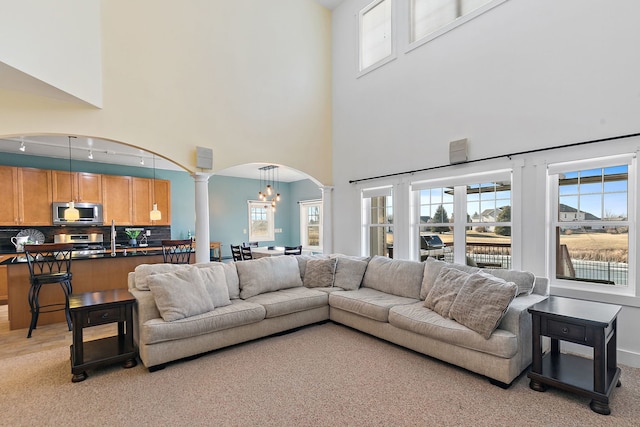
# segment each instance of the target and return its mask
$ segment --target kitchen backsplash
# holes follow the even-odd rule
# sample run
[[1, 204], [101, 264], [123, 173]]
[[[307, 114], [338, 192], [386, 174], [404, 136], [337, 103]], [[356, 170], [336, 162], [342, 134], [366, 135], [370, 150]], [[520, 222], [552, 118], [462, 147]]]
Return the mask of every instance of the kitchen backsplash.
[[[86, 227], [78, 226], [68, 227], [60, 226], [24, 227], [13, 226], [9, 227], [0, 227], [0, 253], [13, 253], [17, 250], [11, 241], [11, 237], [13, 237], [23, 230], [28, 229], [34, 229], [39, 231], [45, 235], [45, 243], [53, 243], [55, 235], [62, 234], [84, 234], [99, 233], [103, 234], [103, 239], [104, 245], [107, 249], [110, 247], [111, 231], [111, 226], [94, 226]], [[161, 240], [171, 239], [171, 226], [116, 226], [116, 244], [127, 245], [129, 239], [124, 232], [126, 228], [143, 228], [146, 230], [151, 230], [151, 234], [147, 239], [149, 246], [161, 246]], [[138, 238], [138, 242], [142, 238], [142, 234]]]

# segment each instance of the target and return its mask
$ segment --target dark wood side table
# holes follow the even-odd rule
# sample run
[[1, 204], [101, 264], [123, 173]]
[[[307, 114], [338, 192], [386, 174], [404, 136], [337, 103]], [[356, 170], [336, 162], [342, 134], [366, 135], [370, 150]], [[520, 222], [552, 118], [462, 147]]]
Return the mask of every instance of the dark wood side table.
[[[531, 389], [542, 392], [549, 386], [586, 396], [591, 397], [590, 408], [595, 412], [605, 415], [610, 415], [609, 400], [614, 387], [622, 385], [619, 379], [621, 371], [617, 366], [616, 350], [617, 328], [617, 317], [621, 309], [621, 306], [552, 296], [528, 309], [532, 316], [533, 328], [533, 360], [531, 369], [528, 375]], [[593, 360], [569, 354], [561, 354], [559, 341], [565, 341], [579, 344], [593, 348]], [[542, 354], [541, 336], [551, 337], [551, 350], [547, 355]]]
[[[133, 340], [133, 306], [136, 302], [135, 298], [127, 290], [121, 289], [110, 290], [72, 294], [69, 299], [69, 303], [73, 329], [73, 343], [70, 348], [71, 354], [72, 382], [80, 382], [87, 378], [86, 370], [97, 367], [124, 361], [124, 368], [130, 368], [137, 365], [137, 353]], [[86, 342], [83, 341], [83, 328], [118, 322], [118, 335]]]

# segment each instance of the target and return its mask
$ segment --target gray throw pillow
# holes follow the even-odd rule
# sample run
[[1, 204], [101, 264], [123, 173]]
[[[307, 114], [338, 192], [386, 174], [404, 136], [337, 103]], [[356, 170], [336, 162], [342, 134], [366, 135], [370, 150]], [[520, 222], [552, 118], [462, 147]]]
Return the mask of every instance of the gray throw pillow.
[[171, 264], [165, 263], [167, 264], [141, 264], [136, 267], [134, 271], [135, 277], [135, 287], [139, 290], [149, 290], [148, 279], [151, 275], [172, 272], [180, 269], [185, 268], [185, 265]]
[[533, 291], [535, 279], [535, 275], [531, 272], [523, 271], [500, 269], [483, 269], [482, 271], [502, 279], [508, 282], [512, 282], [516, 284], [518, 288], [518, 295], [528, 295]]
[[273, 257], [265, 257], [257, 259], [237, 262], [236, 267], [240, 283], [240, 298], [245, 299], [264, 293], [269, 292], [296, 287], [301, 287], [302, 285], [298, 263], [294, 256], [275, 256]]
[[212, 300], [214, 307], [222, 307], [231, 304], [224, 268], [222, 264], [218, 263], [212, 263], [207, 267], [201, 267], [197, 270], [199, 273]]
[[151, 275], [147, 279], [150, 290], [154, 297], [156, 304], [161, 315], [164, 320], [170, 322], [200, 314], [213, 310], [214, 306], [199, 273], [195, 267], [184, 268], [171, 272]]
[[425, 299], [424, 306], [439, 314], [443, 317], [448, 318], [450, 314], [450, 308], [455, 299], [467, 280], [471, 274], [453, 268], [443, 267]]
[[439, 274], [441, 268], [445, 267], [454, 268], [471, 274], [480, 271], [480, 268], [459, 264], [451, 263], [434, 259], [430, 257], [424, 262], [424, 274], [420, 292], [420, 299], [425, 299]]
[[308, 288], [317, 287], [333, 287], [334, 275], [336, 267], [336, 259], [326, 258], [328, 259], [313, 259], [306, 262], [305, 274], [303, 280], [303, 285]]
[[318, 255], [296, 255], [294, 256], [298, 263], [300, 274], [301, 279], [303, 279], [305, 275], [306, 269], [306, 265], [309, 260], [318, 259], [326, 259], [329, 257], [328, 256], [320, 254], [316, 254]]
[[333, 287], [334, 286], [346, 290], [357, 290], [361, 284], [368, 265], [369, 257], [352, 257], [339, 255], [335, 258], [337, 262]]
[[393, 259], [381, 256], [374, 256], [369, 262], [361, 286], [398, 296], [410, 298], [418, 299], [423, 278], [424, 267], [423, 263], [409, 260]]
[[474, 273], [467, 280], [450, 307], [450, 317], [458, 322], [488, 339], [499, 324], [506, 312], [511, 301], [515, 298], [517, 291], [517, 286], [513, 283], [481, 273]]

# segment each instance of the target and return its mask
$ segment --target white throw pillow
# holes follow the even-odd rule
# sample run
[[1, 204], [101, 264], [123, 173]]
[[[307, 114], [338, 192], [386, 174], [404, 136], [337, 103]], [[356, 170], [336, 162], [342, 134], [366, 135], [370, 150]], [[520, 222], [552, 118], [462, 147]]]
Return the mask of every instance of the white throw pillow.
[[215, 307], [222, 307], [231, 304], [225, 273], [223, 265], [219, 263], [215, 263], [206, 267], [201, 267], [196, 270], [200, 273], [201, 277]]
[[148, 277], [152, 275], [157, 274], [165, 273], [175, 271], [181, 268], [185, 268], [185, 265], [171, 264], [142, 264], [137, 266], [134, 271], [135, 275], [135, 287], [139, 290], [149, 290], [148, 281]]
[[191, 267], [189, 268], [183, 268], [172, 272], [156, 274], [149, 276], [147, 280], [149, 288], [153, 295], [159, 311], [163, 319], [168, 322], [178, 320], [214, 310], [214, 305], [209, 295], [197, 268]]
[[240, 298], [246, 299], [259, 294], [295, 287], [302, 287], [302, 282], [298, 262], [294, 256], [282, 256], [266, 257], [257, 259], [237, 262], [236, 267], [240, 283]]

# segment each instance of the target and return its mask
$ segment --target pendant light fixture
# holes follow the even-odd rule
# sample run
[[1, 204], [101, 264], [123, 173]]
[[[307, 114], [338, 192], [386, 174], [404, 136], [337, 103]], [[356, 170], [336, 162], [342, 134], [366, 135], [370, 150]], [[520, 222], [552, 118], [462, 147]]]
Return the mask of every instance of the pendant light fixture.
[[[274, 213], [276, 209], [276, 204], [280, 201], [279, 184], [277, 189], [275, 184], [279, 181], [275, 179], [276, 172], [279, 174], [278, 166], [274, 165], [270, 165], [259, 168], [260, 176], [260, 190], [258, 194], [260, 201], [269, 202]], [[266, 185], [264, 191], [262, 190], [263, 180]], [[266, 203], [265, 208], [268, 206]]]
[[79, 211], [75, 208], [75, 204], [73, 198], [73, 178], [71, 164], [71, 138], [76, 138], [72, 136], [68, 136], [69, 148], [69, 167], [70, 187], [70, 191], [71, 195], [70, 200], [68, 207], [64, 212], [64, 219], [67, 221], [75, 221], [79, 220]]
[[155, 182], [156, 178], [155, 169], [155, 153], [153, 156], [153, 177], [152, 194], [152, 198], [153, 206], [151, 211], [150, 212], [150, 220], [154, 221], [161, 220], [162, 216], [160, 211], [158, 210], [157, 205], [155, 198]]

